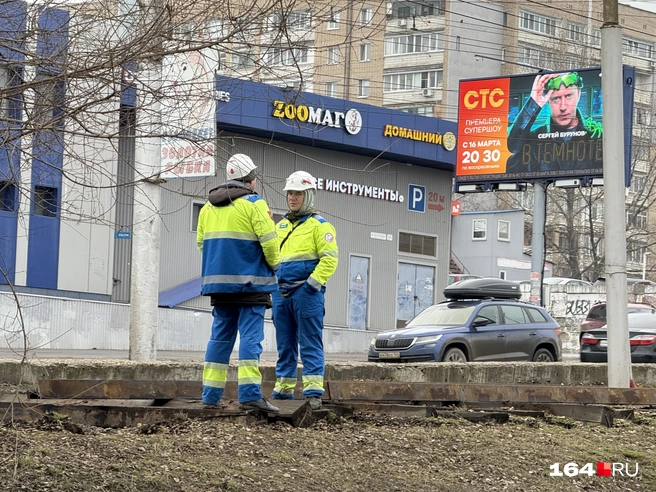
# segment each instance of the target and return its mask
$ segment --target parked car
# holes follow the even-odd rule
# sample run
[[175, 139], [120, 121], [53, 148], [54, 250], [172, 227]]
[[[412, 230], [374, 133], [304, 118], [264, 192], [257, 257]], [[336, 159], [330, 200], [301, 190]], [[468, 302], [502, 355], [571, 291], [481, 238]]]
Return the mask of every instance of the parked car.
[[449, 274], [448, 279], [448, 285], [450, 285], [456, 282], [458, 282], [462, 280], [465, 280], [477, 278], [481, 278], [481, 276], [470, 274]]
[[584, 280], [579, 279], [556, 277], [543, 278], [542, 282], [545, 285], [556, 285], [579, 286], [592, 286], [592, 283]]
[[[591, 329], [602, 328], [605, 324], [606, 326], [607, 314], [606, 302], [601, 302], [593, 305], [587, 314], [585, 319], [580, 326], [580, 331], [581, 335]], [[629, 303], [627, 306], [628, 313], [641, 312], [647, 312], [656, 313], [656, 309], [648, 303]]]
[[443, 293], [448, 300], [427, 308], [409, 322], [403, 329], [378, 333], [372, 341], [368, 353], [368, 360], [372, 362], [416, 362], [518, 361], [522, 360], [542, 362], [561, 360], [560, 327], [544, 308], [518, 301], [520, 294], [518, 283], [494, 278], [481, 278], [462, 281], [446, 288]]
[[[656, 312], [632, 312], [628, 316], [629, 339], [631, 354], [631, 363], [645, 363], [656, 362]], [[607, 353], [608, 347], [607, 332], [608, 326], [604, 325], [603, 327], [589, 330], [582, 335], [581, 342], [580, 358], [581, 362], [607, 362]]]

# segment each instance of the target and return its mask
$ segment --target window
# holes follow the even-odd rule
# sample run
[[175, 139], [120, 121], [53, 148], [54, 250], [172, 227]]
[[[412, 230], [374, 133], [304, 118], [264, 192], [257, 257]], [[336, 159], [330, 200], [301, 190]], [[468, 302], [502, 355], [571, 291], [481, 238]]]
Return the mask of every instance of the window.
[[55, 188], [40, 186], [35, 186], [34, 193], [33, 214], [38, 216], [53, 217], [57, 216], [57, 189]]
[[636, 207], [630, 207], [626, 212], [626, 224], [633, 227], [645, 229], [647, 225], [647, 212], [645, 209], [637, 210]]
[[646, 183], [646, 175], [633, 173], [631, 177], [630, 187], [629, 188], [629, 192], [634, 193], [641, 193], [644, 191]]
[[388, 17], [397, 18], [407, 18], [417, 16], [421, 16], [444, 15], [444, 0], [438, 1], [409, 2], [405, 1], [397, 2], [391, 4], [388, 3]]
[[591, 219], [596, 222], [603, 222], [604, 217], [603, 208], [603, 203], [599, 202], [594, 202], [591, 207], [590, 211]]
[[[14, 71], [10, 68], [6, 66], [0, 66], [0, 91], [9, 88], [12, 84], [12, 80], [16, 75]], [[6, 119], [11, 117], [11, 98], [4, 96], [0, 101], [0, 119]]]
[[327, 52], [327, 64], [330, 65], [339, 64], [340, 48], [337, 46], [331, 46], [333, 47], [328, 47]]
[[503, 315], [505, 324], [511, 325], [514, 324], [523, 324], [527, 323], [526, 315], [522, 307], [520, 306], [501, 305], [500, 308]]
[[196, 232], [197, 230], [199, 216], [200, 212], [204, 205], [204, 203], [200, 202], [193, 202], [192, 205], [192, 209], [191, 214], [192, 212], [191, 221], [191, 232]]
[[337, 82], [327, 82], [325, 85], [325, 95], [331, 97], [337, 97]]
[[312, 18], [310, 10], [298, 10], [290, 13], [287, 18], [287, 27], [292, 30], [309, 30], [311, 27], [311, 18]]
[[384, 92], [392, 92], [403, 91], [427, 88], [441, 88], [442, 84], [442, 70], [434, 70], [432, 71], [394, 74], [384, 75], [383, 80]]
[[487, 220], [485, 219], [475, 219], [472, 223], [473, 227], [473, 231], [472, 240], [486, 240]]
[[174, 31], [175, 39], [180, 40], [188, 40], [186, 41], [192, 40], [193, 36], [196, 31], [196, 25], [193, 23], [184, 23], [175, 27]]
[[242, 47], [234, 49], [235, 51], [232, 55], [232, 68], [235, 69], [251, 68], [255, 66], [253, 55], [253, 49], [249, 47]]
[[328, 30], [335, 30], [339, 29], [340, 13], [341, 12], [333, 12], [332, 7], [331, 9], [331, 15], [328, 24]]
[[584, 42], [585, 32], [585, 26], [581, 24], [573, 23], [568, 23], [567, 25], [566, 36], [568, 40], [581, 43]]
[[0, 211], [5, 211], [12, 212], [16, 211], [17, 194], [17, 190], [16, 186], [12, 183], [8, 181], [0, 181]]
[[499, 273], [499, 278], [505, 280], [507, 276], [507, 272], [504, 270], [500, 270]]
[[399, 252], [411, 253], [433, 257], [437, 257], [437, 244], [436, 237], [410, 233], [400, 232], [399, 235]]
[[[553, 51], [542, 51], [532, 47], [518, 46], [519, 54], [518, 52], [518, 57], [521, 63], [531, 65], [537, 67], [546, 67], [554, 65], [556, 57]], [[562, 61], [562, 57], [558, 59]]]
[[360, 61], [364, 61], [367, 62], [371, 60], [371, 44], [367, 43], [364, 43], [360, 45]]
[[214, 40], [212, 41], [220, 40], [226, 36], [226, 28], [224, 20], [212, 20], [207, 23], [207, 32], [209, 39]]
[[653, 53], [653, 44], [641, 41], [625, 38], [624, 37], [622, 41], [623, 47], [623, 53], [629, 55], [650, 59], [652, 59]]
[[414, 114], [431, 117], [434, 116], [434, 106], [418, 106], [420, 107], [398, 108], [402, 111], [409, 113]]
[[524, 307], [525, 311], [527, 312], [529, 317], [533, 323], [545, 323], [548, 321], [547, 320], [543, 313], [539, 310], [534, 308]]
[[38, 74], [35, 78], [36, 84], [34, 88], [36, 94], [34, 110], [34, 117], [35, 121], [44, 124], [48, 123], [55, 117], [64, 101], [64, 85], [56, 81], [50, 76], [43, 74]]
[[568, 235], [564, 232], [559, 232], [558, 235], [558, 246], [561, 252], [565, 252], [569, 251], [570, 247], [570, 239]]
[[598, 48], [601, 44], [601, 33], [599, 29], [593, 29], [592, 38], [592, 45]]
[[443, 51], [443, 32], [435, 32], [433, 33], [412, 35], [390, 36], [385, 38], [385, 56], [399, 55], [413, 53], [421, 53]]
[[369, 97], [370, 93], [370, 81], [365, 79], [361, 80], [358, 80], [358, 97]]
[[634, 123], [638, 125], [649, 125], [649, 111], [647, 107], [636, 105], [634, 115]]
[[502, 220], [498, 220], [498, 241], [510, 241], [510, 221]]
[[627, 262], [642, 263], [644, 255], [645, 248], [644, 244], [638, 243], [631, 241], [627, 241]]
[[499, 324], [499, 312], [497, 306], [493, 305], [489, 305], [481, 308], [475, 317], [474, 322], [478, 320], [483, 321], [487, 321], [487, 326]]
[[520, 12], [519, 25], [520, 28], [533, 31], [544, 34], [555, 36], [557, 26], [557, 22], [555, 19], [540, 15], [527, 12]]
[[306, 46], [301, 46], [291, 49], [284, 49], [277, 47], [273, 47], [269, 48], [265, 56], [266, 63], [270, 66], [292, 66], [309, 62], [309, 48]]
[[368, 7], [366, 7], [361, 9], [360, 14], [360, 25], [364, 27], [366, 27], [371, 26], [372, 22], [373, 14], [373, 9]]

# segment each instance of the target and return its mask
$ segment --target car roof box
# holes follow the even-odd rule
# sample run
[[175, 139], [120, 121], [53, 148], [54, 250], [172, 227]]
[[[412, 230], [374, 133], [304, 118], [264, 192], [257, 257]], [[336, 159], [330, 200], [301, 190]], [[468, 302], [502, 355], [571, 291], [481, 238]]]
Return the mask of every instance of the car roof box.
[[522, 295], [519, 284], [520, 283], [496, 278], [479, 278], [460, 281], [453, 284], [445, 288], [443, 292], [444, 296], [448, 299], [460, 300], [465, 299], [483, 299], [487, 298], [508, 299], [520, 299]]

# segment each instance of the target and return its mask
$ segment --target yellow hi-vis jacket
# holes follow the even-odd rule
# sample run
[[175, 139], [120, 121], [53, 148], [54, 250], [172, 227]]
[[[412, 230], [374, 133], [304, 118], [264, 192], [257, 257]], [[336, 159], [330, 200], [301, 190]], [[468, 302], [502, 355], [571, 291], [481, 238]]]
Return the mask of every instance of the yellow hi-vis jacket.
[[288, 219], [284, 219], [277, 224], [276, 229], [282, 245], [281, 250], [281, 263], [278, 272], [279, 288], [281, 292], [291, 291], [306, 282], [316, 290], [320, 290], [335, 272], [338, 262], [338, 249], [335, 229], [327, 220], [317, 214], [312, 214], [301, 218], [297, 221], [292, 223]]

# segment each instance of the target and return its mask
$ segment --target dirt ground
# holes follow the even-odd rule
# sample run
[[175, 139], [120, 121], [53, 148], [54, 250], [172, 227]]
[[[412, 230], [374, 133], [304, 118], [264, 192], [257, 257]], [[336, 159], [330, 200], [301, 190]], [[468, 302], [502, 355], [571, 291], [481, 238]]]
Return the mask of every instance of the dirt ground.
[[[62, 416], [47, 417], [33, 424], [14, 422], [5, 414], [0, 423], [0, 489], [10, 491], [350, 491], [570, 491], [656, 491], [656, 411], [637, 411], [634, 420], [616, 420], [613, 428], [556, 417], [512, 417], [508, 423], [475, 423], [455, 418], [401, 418], [359, 412], [348, 418], [333, 416], [315, 423], [309, 428], [295, 428], [283, 423], [249, 425], [190, 419], [181, 414], [174, 421], [134, 428], [108, 429], [75, 425]], [[576, 463], [579, 467], [600, 461], [628, 463], [630, 473], [638, 472], [636, 477], [549, 476], [556, 462], [562, 472], [566, 463]]]

